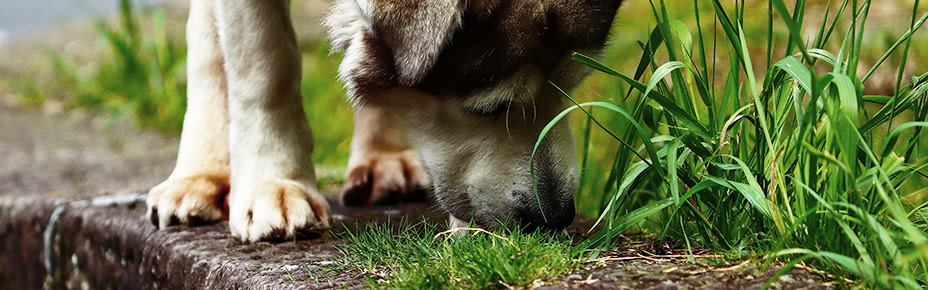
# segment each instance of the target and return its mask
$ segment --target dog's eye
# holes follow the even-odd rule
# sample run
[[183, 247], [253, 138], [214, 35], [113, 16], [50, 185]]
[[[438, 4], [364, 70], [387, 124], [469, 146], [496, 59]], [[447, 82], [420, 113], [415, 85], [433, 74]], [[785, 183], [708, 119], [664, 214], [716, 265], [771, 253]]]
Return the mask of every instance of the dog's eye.
[[507, 111], [510, 106], [510, 102], [505, 102], [493, 107], [494, 106], [482, 107], [464, 107], [464, 110], [472, 114], [482, 116], [492, 116], [500, 114]]

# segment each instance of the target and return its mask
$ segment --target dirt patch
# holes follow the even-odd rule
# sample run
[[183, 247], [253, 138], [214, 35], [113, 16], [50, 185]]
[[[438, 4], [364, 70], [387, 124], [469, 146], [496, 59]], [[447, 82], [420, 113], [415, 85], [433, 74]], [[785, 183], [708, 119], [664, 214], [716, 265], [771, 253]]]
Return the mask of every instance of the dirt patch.
[[[690, 255], [681, 249], [667, 249], [663, 254], [655, 254], [650, 251], [653, 241], [648, 242], [630, 242], [616, 249], [608, 255], [588, 261], [584, 269], [564, 276], [561, 281], [548, 285], [543, 285], [537, 289], [565, 289], [573, 287], [580, 287], [587, 289], [760, 289], [782, 268], [782, 264], [762, 265], [763, 261], [750, 259], [738, 260], [724, 260], [708, 251]], [[795, 268], [782, 275], [772, 282], [768, 289], [833, 289], [833, 284], [821, 282], [823, 278], [803, 268]]]

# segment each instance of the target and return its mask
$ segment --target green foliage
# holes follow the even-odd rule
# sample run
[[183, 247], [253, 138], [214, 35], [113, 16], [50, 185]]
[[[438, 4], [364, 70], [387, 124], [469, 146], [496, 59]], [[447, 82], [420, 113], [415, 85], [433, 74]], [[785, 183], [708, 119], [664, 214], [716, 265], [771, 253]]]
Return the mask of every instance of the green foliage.
[[127, 114], [134, 115], [143, 126], [154, 128], [164, 132], [180, 132], [185, 108], [185, 87], [184, 72], [186, 56], [183, 46], [168, 38], [165, 28], [165, 16], [160, 10], [151, 11], [147, 16], [151, 17], [152, 38], [142, 38], [138, 17], [133, 13], [131, 0], [120, 0], [119, 24], [114, 27], [101, 18], [95, 22], [102, 42], [106, 45], [108, 55], [90, 73], [80, 71], [75, 64], [57, 52], [51, 53], [57, 72], [73, 97], [70, 106], [91, 108], [108, 114], [114, 121]]
[[476, 289], [531, 285], [536, 280], [551, 280], [576, 267], [577, 263], [569, 255], [570, 241], [545, 233], [523, 233], [517, 230], [513, 231], [491, 232], [476, 229], [440, 232], [435, 225], [423, 222], [411, 225], [405, 221], [393, 226], [387, 224], [371, 225], [355, 231], [348, 231], [341, 235], [347, 243], [340, 250], [353, 259], [359, 270], [376, 274], [380, 278], [369, 280], [374, 288], [409, 289]]
[[19, 102], [26, 106], [37, 106], [42, 104], [46, 101], [47, 97], [46, 96], [39, 87], [34, 81], [21, 81], [18, 88], [21, 96]]
[[[928, 155], [925, 118], [928, 113], [928, 74], [914, 77], [904, 85], [905, 68], [898, 69], [895, 94], [887, 97], [865, 96], [863, 90], [868, 77], [889, 57], [905, 62], [914, 33], [928, 16], [913, 14], [909, 26], [871, 68], [862, 68], [861, 54], [870, 1], [842, 2], [834, 15], [827, 11], [811, 42], [804, 33], [805, 1], [798, 1], [791, 9], [781, 0], [766, 2], [768, 9], [747, 9], [744, 2], [727, 3], [694, 1], [687, 9], [699, 24], [692, 32], [685, 23], [670, 17], [664, 2], [652, 3], [651, 11], [656, 23], [645, 42], [640, 44], [642, 54], [633, 77], [580, 54], [574, 59], [610, 76], [619, 84], [601, 92], [607, 101], [580, 103], [566, 95], [586, 115], [581, 142], [582, 186], [577, 200], [594, 200], [578, 206], [598, 215], [602, 229], [574, 250], [593, 251], [611, 248], [614, 237], [634, 225], [691, 245], [727, 250], [769, 253], [768, 258], [785, 257], [812, 261], [816, 267], [856, 277], [871, 288], [918, 288], [928, 282], [928, 239], [925, 216]], [[767, 17], [766, 44], [747, 41], [743, 22], [761, 17]], [[591, 132], [594, 124], [621, 145], [603, 148]], [[599, 151], [613, 152], [604, 170], [597, 168], [591, 156]], [[768, 65], [761, 73], [754, 72], [762, 62]], [[785, 37], [775, 36], [784, 29]]]
[[301, 87], [307, 117], [315, 138], [313, 157], [314, 164], [319, 164], [344, 166], [347, 162], [350, 149], [350, 139], [353, 128], [353, 114], [350, 104], [346, 101], [345, 94], [342, 84], [337, 78], [337, 69], [342, 57], [335, 55], [330, 55], [328, 42], [320, 41], [313, 41], [300, 48], [303, 53], [303, 75]]

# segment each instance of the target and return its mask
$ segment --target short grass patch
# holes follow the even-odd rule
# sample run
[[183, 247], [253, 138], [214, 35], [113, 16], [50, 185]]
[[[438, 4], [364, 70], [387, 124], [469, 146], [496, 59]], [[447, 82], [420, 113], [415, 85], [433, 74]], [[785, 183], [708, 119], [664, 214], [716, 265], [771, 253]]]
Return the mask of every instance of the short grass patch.
[[570, 253], [571, 240], [564, 236], [547, 233], [524, 233], [518, 230], [504, 230], [493, 232], [476, 229], [462, 229], [451, 231], [442, 231], [438, 226], [425, 222], [413, 224], [401, 222], [397, 224], [372, 224], [353, 231], [347, 231], [339, 236], [346, 241], [341, 249], [361, 271], [370, 273], [369, 287], [377, 288], [400, 289], [468, 289], [501, 288], [512, 286], [528, 286], [537, 280], [548, 281], [578, 267], [579, 263]]

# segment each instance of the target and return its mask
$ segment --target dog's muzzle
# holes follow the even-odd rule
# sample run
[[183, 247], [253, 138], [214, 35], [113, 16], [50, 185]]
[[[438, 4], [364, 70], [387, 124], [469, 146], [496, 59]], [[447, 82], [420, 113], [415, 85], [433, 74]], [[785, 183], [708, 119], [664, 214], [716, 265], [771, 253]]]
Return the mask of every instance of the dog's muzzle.
[[560, 230], [565, 228], [571, 224], [575, 216], [575, 208], [573, 198], [562, 201], [546, 201], [542, 198], [540, 203], [534, 197], [530, 197], [533, 193], [526, 193], [518, 192], [512, 194], [517, 195], [527, 196], [529, 200], [534, 200], [534, 202], [525, 203], [518, 207], [514, 211], [514, 216], [526, 230], [532, 231], [541, 229], [552, 230]]

